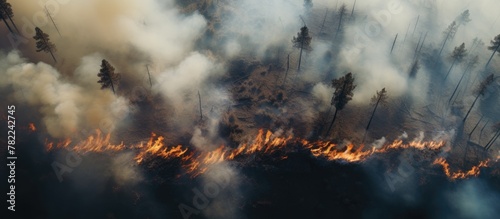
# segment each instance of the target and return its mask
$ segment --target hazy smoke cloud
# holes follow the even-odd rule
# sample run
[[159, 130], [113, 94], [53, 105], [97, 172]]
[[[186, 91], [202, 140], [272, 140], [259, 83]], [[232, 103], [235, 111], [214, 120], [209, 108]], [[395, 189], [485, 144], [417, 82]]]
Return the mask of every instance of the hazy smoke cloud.
[[[81, 129], [92, 130], [100, 126], [103, 121], [110, 121], [111, 123], [107, 131], [117, 125], [128, 113], [128, 100], [114, 95], [109, 90], [100, 90], [95, 78], [87, 77], [81, 77], [77, 78], [72, 82], [64, 79], [58, 71], [51, 66], [44, 63], [40, 63], [36, 64], [27, 62], [21, 58], [19, 53], [12, 52], [0, 59], [2, 68], [5, 70], [5, 80], [0, 81], [0, 86], [12, 89], [9, 98], [13, 98], [20, 103], [24, 103], [37, 109], [34, 113], [40, 113], [42, 116], [42, 121], [48, 133], [54, 137], [66, 137], [76, 133]], [[98, 71], [86, 72], [95, 76]], [[94, 84], [90, 90], [86, 85], [88, 84]], [[85, 61], [81, 67], [85, 69]], [[81, 71], [76, 74], [83, 73]]]
[[[387, 111], [384, 118], [391, 121], [402, 120], [412, 116], [413, 120], [395, 128], [397, 135], [404, 129], [412, 134], [403, 133], [397, 138], [421, 141], [429, 139], [450, 141], [456, 134], [452, 126], [461, 120], [461, 115], [453, 112], [449, 106], [441, 106], [431, 118], [424, 113], [413, 113], [444, 100], [434, 99], [439, 91], [429, 89], [457, 84], [465, 65], [457, 63], [446, 82], [441, 82], [440, 76], [452, 65], [449, 56], [454, 47], [464, 42], [469, 51], [474, 37], [479, 37], [487, 46], [492, 38], [498, 34], [498, 3], [490, 0], [470, 1], [416, 0], [374, 1], [357, 1], [355, 10], [351, 13], [353, 1], [346, 1], [347, 9], [343, 26], [337, 37], [338, 9], [342, 1], [313, 0], [314, 6], [310, 11], [305, 10], [302, 0], [270, 0], [194, 1], [197, 7], [181, 8], [178, 4], [187, 5], [186, 1], [164, 0], [104, 0], [50, 0], [28, 4], [22, 1], [10, 1], [16, 15], [14, 19], [28, 41], [13, 51], [9, 46], [0, 50], [0, 89], [7, 100], [31, 109], [42, 130], [56, 138], [72, 137], [84, 130], [102, 129], [120, 133], [124, 120], [134, 116], [148, 124], [153, 120], [149, 114], [133, 114], [132, 110], [148, 105], [155, 114], [160, 107], [168, 108], [168, 112], [154, 118], [187, 141], [196, 149], [208, 151], [228, 142], [220, 136], [220, 125], [229, 112], [234, 113], [235, 124], [244, 129], [241, 139], [251, 139], [256, 129], [260, 128], [256, 114], [278, 136], [287, 130], [286, 137], [296, 130], [312, 133], [312, 126], [321, 113], [330, 109], [334, 88], [329, 86], [331, 80], [351, 71], [354, 75], [356, 86], [353, 99], [339, 117], [336, 126], [342, 124], [340, 150], [360, 136], [351, 136], [354, 131], [365, 127], [364, 116], [369, 116], [364, 110], [374, 93], [385, 87], [388, 91], [390, 107], [377, 109]], [[211, 171], [201, 176], [203, 187], [219, 185], [219, 192], [211, 198], [211, 206], [203, 211], [204, 216], [211, 218], [243, 218], [238, 209], [252, 205], [241, 200], [243, 174], [228, 161], [211, 166]], [[448, 192], [446, 203], [458, 212], [456, 217], [481, 218], [494, 217], [498, 212], [491, 203], [498, 203], [498, 194], [489, 194], [489, 188], [478, 181], [461, 183], [457, 190]], [[257, 68], [263, 71], [262, 80], [274, 79], [274, 74], [282, 82], [287, 54], [290, 54], [290, 69], [285, 86], [274, 85], [261, 95], [263, 100], [257, 101], [252, 95], [248, 104], [233, 104], [233, 97], [237, 96], [231, 89], [238, 84], [224, 79], [244, 78]], [[134, 162], [132, 153], [123, 153], [102, 162], [109, 167], [96, 184], [104, 184], [109, 178], [121, 186], [140, 185], [147, 177]], [[115, 95], [109, 90], [101, 90], [97, 77], [102, 59], [107, 59], [123, 77]], [[45, 31], [58, 48], [56, 55], [59, 63], [53, 63], [48, 54], [36, 53], [33, 38], [35, 25]], [[312, 51], [304, 51], [302, 59], [302, 72], [297, 71], [299, 50], [293, 47], [291, 40], [304, 24], [310, 28]], [[470, 11], [472, 22], [460, 26], [454, 38], [448, 40], [441, 55], [437, 56], [444, 39], [443, 31], [466, 8]], [[408, 188], [408, 196], [403, 199], [412, 204], [419, 201], [416, 176], [405, 172], [403, 189]], [[490, 98], [489, 105], [478, 102], [487, 119], [497, 121], [498, 98]], [[479, 56], [479, 67], [470, 72], [482, 80], [482, 68], [492, 52], [481, 46], [473, 52]], [[147, 87], [145, 104], [136, 104], [128, 94], [138, 87]], [[432, 120], [440, 116], [442, 121], [434, 129], [443, 130], [429, 136], [429, 130], [416, 124], [418, 120], [432, 124]], [[42, 12], [45, 1], [61, 32], [61, 37]], [[227, 66], [239, 58], [244, 64], [251, 63], [230, 75]], [[376, 133], [378, 140], [370, 140], [372, 146], [380, 147], [390, 139], [389, 135]], [[475, 98], [470, 91], [460, 91], [464, 106], [470, 106]], [[370, 131], [374, 132], [383, 121], [377, 113]], [[410, 76], [410, 69], [417, 59], [421, 66], [414, 76]], [[101, 162], [87, 162], [80, 168], [100, 168]], [[404, 106], [410, 108], [408, 115], [397, 117]], [[490, 67], [497, 70], [500, 64], [496, 56]], [[219, 3], [209, 10], [202, 10], [200, 6]], [[147, 80], [146, 65], [150, 71], [152, 87]], [[88, 174], [70, 176], [71, 179], [87, 178]], [[260, 81], [250, 77], [256, 91]], [[235, 115], [235, 108], [251, 111]], [[398, 37], [391, 54], [391, 45], [397, 33]], [[327, 8], [326, 27], [321, 26]], [[75, 180], [82, 188], [87, 181]], [[267, 100], [280, 96], [281, 100]], [[415, 130], [424, 130], [415, 136]], [[145, 128], [144, 132], [157, 132]], [[489, 125], [484, 133], [491, 131]], [[350, 108], [352, 104], [360, 108]]]
[[498, 209], [495, 205], [500, 201], [500, 195], [497, 193], [492, 191], [488, 184], [480, 180], [470, 180], [461, 183], [456, 190], [448, 191], [445, 200], [446, 200], [445, 204], [451, 208], [452, 212], [442, 212], [441, 217], [447, 218], [451, 216], [461, 218], [495, 218], [500, 213]]

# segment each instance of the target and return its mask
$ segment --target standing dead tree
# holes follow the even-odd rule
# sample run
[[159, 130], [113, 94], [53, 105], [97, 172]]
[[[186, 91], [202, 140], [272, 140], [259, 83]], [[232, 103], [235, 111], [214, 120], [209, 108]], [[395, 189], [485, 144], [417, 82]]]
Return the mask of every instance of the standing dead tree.
[[394, 39], [390, 52], [391, 55], [392, 53], [394, 48], [398, 35], [398, 33], [397, 33]]
[[349, 73], [342, 77], [337, 79], [333, 79], [331, 85], [331, 86], [335, 88], [335, 89], [331, 103], [332, 106], [335, 106], [335, 111], [332, 120], [326, 133], [326, 137], [329, 134], [334, 123], [335, 122], [338, 111], [343, 109], [350, 100], [352, 100], [353, 95], [353, 91], [357, 85], [353, 84], [355, 79], [349, 71]]
[[476, 97], [473, 102], [463, 120], [464, 124], [475, 104], [479, 98], [480, 96], [484, 95], [488, 86], [494, 82], [494, 76], [495, 75], [491, 74], [478, 86], [475, 92], [476, 93]]
[[8, 23], [7, 24], [6, 17], [7, 17], [4, 11], [2, 10], [0, 10], [0, 17], [3, 21], [8, 29], [10, 33], [14, 34], [14, 32]]
[[308, 30], [307, 26], [304, 25], [300, 30], [295, 38], [295, 35], [292, 40], [293, 46], [300, 49], [299, 60], [298, 67], [298, 71], [300, 71], [301, 63], [301, 59], [303, 50], [307, 50], [308, 51], [312, 50], [311, 46], [310, 45], [312, 38], [309, 34], [309, 30]]
[[417, 28], [419, 21], [420, 15], [418, 15], [414, 28], [413, 32], [412, 33], [412, 38]]
[[35, 51], [39, 52], [41, 51], [50, 53], [54, 61], [57, 63], [57, 61], [53, 53], [57, 50], [56, 49], [55, 45], [51, 42], [50, 41], [49, 35], [43, 32], [40, 28], [37, 27], [35, 28], [36, 34], [33, 38], [36, 40], [37, 40], [36, 45], [37, 50]]
[[439, 52], [438, 56], [441, 56], [441, 54], [448, 40], [453, 38], [454, 37], [458, 27], [455, 21], [453, 21], [447, 28], [444, 32], [445, 36], [446, 35], [442, 46]]
[[427, 37], [428, 32], [426, 32], [418, 50], [417, 56], [420, 54], [423, 46]]
[[482, 143], [481, 142], [482, 137], [481, 139], [484, 130], [487, 126], [491, 120], [487, 120], [486, 122], [481, 129], [480, 132], [478, 140], [478, 144]]
[[422, 34], [424, 33], [421, 33], [417, 44], [414, 51], [414, 55], [413, 59], [415, 60], [417, 57], [418, 50], [422, 39]]
[[342, 22], [344, 17], [347, 13], [347, 7], [345, 3], [343, 3], [340, 7], [338, 11], [339, 20], [337, 30], [335, 35], [335, 39], [336, 39], [338, 34], [340, 31], [342, 27]]
[[287, 56], [287, 66], [285, 74], [282, 85], [283, 87], [286, 81], [289, 69], [290, 63], [290, 52]]
[[152, 82], [150, 73], [148, 65], [146, 65], [146, 67], [147, 71], [150, 84], [150, 87], [152, 87]]
[[477, 55], [470, 59], [469, 60], [466, 68], [462, 74], [462, 75], [452, 94], [450, 97], [448, 102], [450, 103], [453, 98], [455, 95], [460, 85], [466, 74], [469, 70], [470, 69], [474, 68], [477, 64], [479, 60], [479, 59]]
[[379, 104], [386, 104], [388, 99], [387, 92], [385, 88], [384, 88], [380, 91], [376, 91], [376, 93], [372, 98], [370, 103], [375, 105], [367, 125], [365, 129], [365, 132], [363, 138], [362, 143], [364, 143], [365, 138], [371, 123]]
[[500, 122], [498, 123], [493, 126], [493, 131], [494, 129], [495, 133], [488, 143], [486, 144], [484, 149], [487, 150], [489, 150], [494, 143], [500, 136]]
[[350, 19], [351, 21], [353, 17], [356, 4], [356, 0], [355, 0], [353, 4], [350, 16]]
[[403, 47], [404, 47], [407, 37], [411, 24], [412, 23], [409, 23], [407, 29], [407, 30], [404, 37], [403, 41], [402, 45], [403, 43]]
[[468, 140], [470, 140], [471, 137], [474, 132], [483, 119], [484, 117], [484, 116], [483, 114], [471, 131], [468, 136]]
[[96, 75], [101, 78], [99, 79], [98, 83], [102, 84], [101, 89], [111, 88], [114, 94], [115, 92], [115, 83], [117, 83], [120, 77], [120, 73], [114, 73], [115, 69], [107, 60], [103, 59], [102, 62], [100, 72]]
[[198, 90], [199, 103], [200, 117], [200, 121], [204, 120], [203, 119], [202, 109], [201, 100], [201, 96], [199, 91]]
[[322, 24], [320, 28], [319, 34], [321, 37], [321, 35], [323, 31], [323, 30], [326, 20], [328, 13], [328, 7], [326, 10]]
[[53, 19], [52, 15], [51, 15], [46, 6], [45, 7], [45, 12], [47, 16], [51, 21], [57, 32], [58, 32], [59, 36], [62, 36], [54, 20]]

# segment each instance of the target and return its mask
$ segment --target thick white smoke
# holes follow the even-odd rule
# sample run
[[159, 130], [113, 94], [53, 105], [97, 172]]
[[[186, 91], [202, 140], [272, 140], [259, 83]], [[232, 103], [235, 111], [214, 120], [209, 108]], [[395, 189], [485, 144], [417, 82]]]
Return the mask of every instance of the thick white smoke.
[[[48, 133], [54, 137], [67, 137], [76, 133], [81, 129], [92, 130], [100, 127], [102, 122], [110, 121], [110, 125], [106, 128], [111, 129], [119, 123], [128, 113], [128, 100], [114, 95], [108, 90], [100, 90], [94, 78], [88, 77], [81, 77], [77, 78], [72, 81], [67, 80], [55, 69], [51, 66], [41, 62], [36, 64], [28, 62], [21, 57], [19, 53], [14, 51], [0, 58], [0, 64], [5, 79], [0, 82], [1, 87], [12, 91], [7, 97], [16, 103], [24, 104], [35, 109], [33, 113], [42, 115], [42, 121]], [[89, 88], [86, 84], [96, 84]], [[95, 75], [96, 71], [86, 72]], [[85, 62], [83, 62], [81, 68], [85, 68]], [[82, 74], [82, 72], [77, 71], [77, 74]]]
[[[463, 42], [470, 46], [473, 38], [478, 37], [487, 43], [497, 34], [492, 28], [496, 19], [494, 10], [486, 14], [484, 9], [491, 10], [493, 2], [483, 1], [472, 4], [468, 1], [456, 1], [452, 3], [441, 1], [397, 1], [357, 1], [352, 18], [351, 13], [354, 1], [313, 1], [314, 5], [312, 11], [305, 11], [301, 1], [240, 1], [230, 3], [232, 15], [229, 19], [222, 21], [223, 35], [229, 38], [225, 47], [233, 57], [234, 53], [252, 50], [258, 57], [275, 52], [272, 46], [285, 45], [287, 52], [298, 52], [292, 48], [290, 40], [303, 24], [301, 17], [308, 26], [313, 37], [312, 46], [315, 50], [311, 53], [311, 57], [305, 56], [303, 61], [320, 59], [324, 51], [317, 52], [318, 45], [323, 45], [320, 49], [328, 46], [318, 35], [326, 7], [330, 10], [325, 19], [327, 24], [336, 26], [338, 15], [337, 11], [341, 4], [345, 3], [347, 7], [343, 34], [346, 38], [326, 39], [334, 44], [341, 44], [339, 53], [336, 68], [338, 72], [330, 77], [338, 77], [344, 72], [354, 72], [358, 86], [354, 93], [353, 103], [366, 104], [376, 91], [385, 87], [391, 96], [396, 98], [409, 92], [417, 100], [423, 101], [428, 99], [426, 92], [427, 85], [435, 73], [421, 67], [415, 80], [407, 81], [417, 43], [425, 37], [424, 50], [430, 45], [438, 48], [444, 40], [443, 31], [459, 14], [468, 9], [472, 19], [470, 23], [460, 26], [454, 38], [448, 41], [443, 53], [446, 58], [453, 48]], [[327, 72], [308, 73], [322, 68], [315, 66], [302, 73], [308, 76], [304, 80], [308, 81], [312, 77], [318, 80], [317, 75]], [[482, 59], [486, 59], [489, 53], [484, 47], [477, 51]], [[397, 33], [398, 35], [393, 54], [389, 55], [392, 43]], [[336, 28], [329, 27], [326, 31], [336, 31]], [[452, 76], [453, 80], [459, 80]]]

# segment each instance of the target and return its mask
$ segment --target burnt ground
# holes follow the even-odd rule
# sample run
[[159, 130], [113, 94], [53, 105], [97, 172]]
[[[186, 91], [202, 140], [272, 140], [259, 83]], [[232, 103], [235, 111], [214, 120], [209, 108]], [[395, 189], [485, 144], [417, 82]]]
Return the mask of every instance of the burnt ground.
[[[310, 153], [300, 149], [288, 154], [285, 160], [282, 154], [256, 155], [227, 163], [239, 172], [238, 186], [222, 188], [197, 215], [193, 214], [190, 218], [225, 218], [220, 216], [213, 216], [213, 210], [233, 212], [229, 218], [441, 218], [445, 215], [451, 218], [464, 218], [449, 197], [449, 193], [460, 191], [466, 183], [478, 181], [489, 189], [485, 197], [500, 193], [500, 176], [498, 172], [498, 165], [483, 169], [478, 177], [473, 179], [450, 181], [443, 173], [441, 167], [430, 164], [434, 152], [424, 153], [410, 150], [402, 151], [398, 150], [372, 157], [362, 163], [331, 162], [313, 157]], [[152, 159], [138, 166], [139, 170], [144, 173], [142, 180], [136, 183], [124, 185], [111, 176], [112, 158], [118, 154], [90, 154], [83, 157], [81, 164], [74, 167], [72, 173], [65, 173], [62, 183], [58, 181], [51, 166], [54, 161], [64, 162], [67, 151], [45, 152], [35, 134], [26, 134], [27, 138], [19, 142], [18, 155], [21, 159], [16, 167], [16, 216], [6, 218], [183, 218], [179, 210], [179, 204], [193, 207], [194, 188], [203, 191], [202, 177], [191, 178], [183, 174], [179, 161], [173, 160]], [[415, 169], [402, 172], [398, 178], [390, 178], [395, 181], [393, 190], [388, 183], [387, 173], [398, 174], [398, 168], [401, 164], [400, 157], [416, 154], [409, 164]], [[237, 203], [237, 205], [228, 205], [226, 209], [220, 209], [216, 204], [219, 200]]]
[[[238, 183], [233, 187], [223, 189], [202, 209], [189, 218], [441, 218], [445, 215], [450, 218], [475, 218], [462, 216], [449, 196], [472, 182], [488, 188], [485, 193], [487, 203], [493, 203], [500, 192], [500, 176], [498, 165], [482, 169], [479, 177], [470, 179], [451, 181], [445, 176], [441, 167], [431, 164], [436, 154], [429, 154], [413, 151], [417, 155], [410, 159], [410, 170], [401, 167], [401, 157], [408, 156], [412, 151], [398, 151], [375, 156], [362, 163], [333, 162], [313, 157], [308, 151], [296, 150], [283, 159], [281, 154], [251, 156], [227, 163], [238, 172]], [[60, 183], [51, 165], [55, 162], [66, 163], [69, 152], [64, 150], [47, 152], [43, 149], [43, 140], [26, 130], [20, 130], [18, 135], [23, 137], [18, 144], [20, 161], [16, 171], [17, 181], [16, 205], [18, 218], [183, 218], [178, 205], [183, 204], [193, 207], [194, 188], [203, 190], [203, 177], [191, 178], [184, 173], [179, 161], [154, 158], [137, 166], [130, 162], [122, 165], [134, 165], [143, 176], [136, 182], [124, 185], [112, 175], [115, 158], [124, 154], [92, 154], [82, 157], [82, 163], [72, 168], [71, 173], [65, 173]], [[222, 83], [230, 89], [234, 102], [223, 115], [218, 134], [233, 148], [249, 136], [254, 136], [258, 129], [277, 130], [292, 126], [294, 135], [307, 138], [317, 125], [322, 125], [330, 119], [328, 112], [319, 110], [313, 105], [305, 105], [311, 97], [311, 84], [300, 82], [294, 83], [295, 72], [291, 71], [283, 86], [283, 69], [272, 64], [264, 65], [256, 61], [236, 60], [228, 76]], [[403, 97], [393, 100], [394, 104], [381, 108], [374, 119], [367, 143], [385, 136], [390, 142], [406, 130], [412, 139], [419, 130], [433, 130], [443, 122], [439, 117], [429, 120], [428, 114], [434, 114], [437, 108], [427, 107], [416, 108], [410, 101]], [[134, 103], [148, 119], [140, 118], [131, 122], [131, 126], [122, 127], [114, 139], [132, 143], [148, 138], [153, 130], [166, 137], [168, 142], [188, 144], [192, 133], [179, 132], [165, 121], [164, 116], [174, 113], [169, 110], [168, 101], [146, 94], [147, 98]], [[355, 130], [362, 130], [369, 117], [370, 107], [348, 105], [340, 114], [329, 139], [339, 142], [346, 138], [358, 144], [363, 133]], [[468, 143], [466, 131], [472, 123], [457, 130], [459, 137], [454, 140], [452, 150], [447, 159], [454, 170], [467, 170], [486, 157], [481, 145], [476, 144], [476, 136]], [[431, 137], [435, 132], [429, 131], [424, 134]], [[230, 212], [230, 216], [222, 217], [221, 213]], [[490, 213], [476, 218], [489, 218]], [[219, 205], [224, 201], [236, 204]], [[203, 127], [203, 122], [191, 125]]]

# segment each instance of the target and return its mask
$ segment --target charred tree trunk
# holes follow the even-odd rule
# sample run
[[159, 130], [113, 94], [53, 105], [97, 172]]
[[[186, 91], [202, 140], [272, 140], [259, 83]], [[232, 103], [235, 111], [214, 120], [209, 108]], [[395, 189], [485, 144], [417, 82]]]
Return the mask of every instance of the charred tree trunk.
[[487, 125], [489, 124], [490, 120], [487, 120], [487, 121], [481, 129], [480, 132], [478, 142], [479, 145], [481, 141], [482, 134]]
[[323, 21], [320, 29], [319, 33], [321, 36], [322, 30], [323, 32], [324, 24], [325, 24], [328, 12], [328, 7], [325, 13]]
[[427, 31], [424, 36], [424, 39], [423, 39], [419, 49], [418, 52], [418, 54], [420, 54], [423, 46], [425, 42], [427, 34], [429, 33]]
[[392, 54], [394, 48], [398, 35], [397, 33], [396, 35], [391, 48], [390, 54]]
[[403, 47], [404, 47], [408, 33], [409, 29], [411, 25], [411, 23], [409, 23], [408, 26], [407, 30], [405, 34], [405, 36], [403, 42]]
[[479, 99], [480, 95], [481, 94], [478, 94], [472, 104], [466, 115], [463, 120], [464, 124], [465, 122], [474, 106], [477, 100]]
[[474, 132], [475, 130], [478, 126], [484, 117], [483, 115], [478, 122], [476, 124], [472, 130], [469, 134], [469, 137], [468, 137], [470, 141], [471, 136]]
[[379, 98], [378, 98], [374, 108], [371, 115], [368, 123], [365, 129], [365, 131], [362, 142], [363, 144], [366, 136], [366, 135], [371, 123], [378, 106], [381, 98], [383, 96], [381, 95], [380, 94]]
[[494, 56], [497, 51], [500, 47], [500, 43], [493, 51], [493, 52], [485, 66], [485, 70], [486, 69]]
[[463, 73], [460, 79], [453, 92], [449, 99], [448, 103], [450, 103], [458, 89], [463, 79], [467, 72], [470, 67], [470, 64]]
[[[52, 57], [55, 62], [56, 64], [57, 62], [57, 61], [53, 53], [52, 48], [48, 46], [49, 44], [48, 42], [42, 34], [42, 38], [46, 46], [47, 44], [49, 52], [50, 53]], [[111, 85], [113, 89], [114, 94], [115, 93], [112, 81], [111, 84]]]
[[290, 54], [288, 54], [287, 59], [287, 67], [284, 78], [282, 86], [284, 86], [285, 82], [286, 82], [287, 76], [289, 70], [290, 62]]
[[355, 8], [356, 2], [356, 0], [355, 0], [353, 4], [353, 5], [350, 17], [352, 19]]
[[16, 30], [16, 31], [20, 36], [21, 34], [16, 25], [13, 21], [9, 15], [8, 18]]
[[439, 53], [438, 56], [440, 57], [443, 50], [448, 39], [449, 39], [451, 31], [448, 31], [447, 35], [443, 43], [442, 48], [441, 48]]
[[57, 62], [57, 61], [52, 51], [53, 50], [49, 50], [50, 53], [52, 57], [55, 62], [56, 64]]
[[341, 27], [343, 17], [344, 13], [343, 10], [340, 15], [339, 22], [335, 36], [335, 40], [336, 39]]
[[454, 59], [451, 66], [450, 67], [443, 81], [447, 81], [446, 80], [455, 64], [457, 60], [455, 59]]
[[301, 62], [302, 53], [303, 49], [303, 42], [301, 42], [301, 45], [299, 57], [298, 70], [298, 72], [300, 72]]
[[46, 13], [49, 18], [51, 21], [53, 25], [58, 33], [60, 37], [62, 36], [58, 28], [49, 12], [47, 8], [46, 9], [46, 5], [45, 7]]
[[149, 69], [147, 64], [146, 67], [149, 79], [150, 85], [152, 88], [152, 82]]
[[202, 108], [201, 103], [201, 96], [199, 91], [198, 90], [199, 104], [200, 116], [200, 120], [203, 120]]
[[421, 41], [422, 37], [422, 32], [421, 34], [418, 41], [417, 45], [414, 52], [414, 59], [416, 59], [418, 51]]
[[325, 136], [328, 136], [331, 130], [336, 119], [337, 113], [338, 113], [338, 109], [336, 107], [333, 118], [330, 124]]
[[494, 143], [498, 138], [500, 135], [500, 130], [498, 130], [493, 136], [490, 140], [486, 145], [484, 149], [487, 150], [489, 150]]
[[330, 113], [332, 109], [332, 105], [331, 105], [328, 110], [324, 117], [322, 117], [320, 124], [319, 126], [318, 124], [317, 132], [316, 132], [318, 136], [322, 136], [320, 135], [322, 134], [327, 123], [327, 120], [328, 116]]
[[3, 16], [1, 18], [11, 33], [14, 34], [13, 30], [12, 29]]
[[113, 81], [111, 81], [111, 85], [113, 93], [116, 94], [115, 91]]
[[419, 21], [419, 19], [420, 15], [418, 15], [416, 23], [414, 29], [412, 33], [412, 38], [414, 34], [418, 25]]

